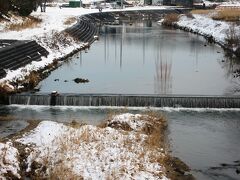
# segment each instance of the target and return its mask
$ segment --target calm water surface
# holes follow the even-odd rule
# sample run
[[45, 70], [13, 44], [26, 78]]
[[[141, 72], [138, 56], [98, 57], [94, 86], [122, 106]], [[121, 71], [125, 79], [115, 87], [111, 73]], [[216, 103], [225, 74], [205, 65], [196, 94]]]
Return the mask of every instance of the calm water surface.
[[[235, 94], [236, 81], [229, 72], [231, 68], [229, 64], [224, 61], [223, 53], [221, 48], [217, 46], [207, 44], [205, 38], [179, 30], [168, 29], [150, 21], [144, 21], [142, 22], [136, 22], [131, 25], [127, 23], [117, 26], [107, 26], [100, 28], [100, 41], [94, 43], [88, 53], [82, 52], [76, 55], [61, 67], [53, 72], [48, 78], [40, 83], [41, 88], [41, 92], [49, 92], [56, 90], [62, 93], [112, 93], [135, 94], [183, 94], [212, 95]], [[77, 84], [72, 80], [78, 77], [89, 79], [90, 83], [81, 84]], [[59, 79], [59, 82], [53, 80]]]

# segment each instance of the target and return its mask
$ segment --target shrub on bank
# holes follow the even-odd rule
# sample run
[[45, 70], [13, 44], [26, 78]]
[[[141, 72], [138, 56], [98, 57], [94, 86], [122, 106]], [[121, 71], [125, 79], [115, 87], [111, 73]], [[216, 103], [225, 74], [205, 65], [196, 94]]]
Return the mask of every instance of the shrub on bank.
[[171, 26], [179, 20], [179, 14], [173, 13], [169, 14], [168, 14], [165, 16], [163, 21], [162, 24], [167, 26]]
[[226, 36], [225, 40], [227, 48], [232, 49], [234, 53], [237, 57], [240, 57], [240, 34], [236, 29], [235, 25], [233, 25], [235, 24], [231, 25], [228, 31], [226, 31]]

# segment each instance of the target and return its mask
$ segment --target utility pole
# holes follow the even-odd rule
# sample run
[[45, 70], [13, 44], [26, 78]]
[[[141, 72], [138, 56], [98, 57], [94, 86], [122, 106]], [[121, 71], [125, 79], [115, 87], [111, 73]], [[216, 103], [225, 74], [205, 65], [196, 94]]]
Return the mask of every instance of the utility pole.
[[121, 0], [121, 9], [123, 9], [123, 0]]

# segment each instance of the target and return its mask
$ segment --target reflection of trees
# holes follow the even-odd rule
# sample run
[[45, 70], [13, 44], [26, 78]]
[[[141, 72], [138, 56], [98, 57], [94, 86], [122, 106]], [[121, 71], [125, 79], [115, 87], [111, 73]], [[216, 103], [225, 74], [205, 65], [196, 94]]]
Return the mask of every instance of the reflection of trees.
[[225, 73], [226, 78], [230, 79], [232, 83], [231, 87], [228, 88], [226, 94], [230, 94], [231, 95], [236, 94], [240, 94], [240, 64], [238, 60], [234, 58], [230, 55], [225, 55], [225, 58], [221, 63], [222, 68], [226, 71], [226, 75]]
[[154, 92], [157, 94], [171, 94], [172, 90], [172, 77], [171, 73], [172, 69], [172, 60], [167, 58], [163, 58], [163, 56], [161, 52], [161, 45], [159, 51], [157, 54], [157, 58], [155, 62], [155, 68], [154, 85]]

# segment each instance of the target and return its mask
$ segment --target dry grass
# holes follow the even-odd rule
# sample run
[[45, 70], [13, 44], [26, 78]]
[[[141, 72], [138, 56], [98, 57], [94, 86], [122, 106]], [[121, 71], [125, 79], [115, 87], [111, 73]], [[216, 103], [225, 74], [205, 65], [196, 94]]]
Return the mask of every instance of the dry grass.
[[167, 14], [164, 18], [164, 19], [162, 23], [163, 25], [170, 26], [172, 25], [179, 20], [179, 14], [173, 13], [169, 14]]
[[29, 29], [38, 27], [39, 24], [42, 23], [42, 19], [36, 17], [30, 16], [31, 17], [24, 18], [23, 22], [21, 23], [11, 24], [5, 28], [5, 30], [16, 31], [20, 31], [24, 29]]
[[77, 20], [77, 18], [75, 17], [70, 17], [66, 19], [64, 23], [64, 25], [70, 25], [76, 22]]
[[205, 9], [207, 10], [193, 10], [192, 9], [191, 14], [193, 14], [210, 15], [213, 20], [231, 21], [240, 21], [240, 9], [227, 9], [213, 10], [209, 10]]
[[88, 124], [84, 123], [83, 123], [76, 120], [73, 120], [68, 124], [67, 125], [73, 128], [78, 129], [83, 126]]
[[143, 127], [143, 132], [146, 134], [148, 134], [148, 136], [145, 142], [148, 149], [152, 150], [157, 148], [161, 148], [163, 151], [167, 147], [166, 142], [166, 133], [165, 133], [167, 126], [167, 122], [166, 117], [165, 117], [161, 114], [157, 112], [150, 111], [144, 114], [147, 114], [147, 116], [143, 116], [143, 118], [148, 118], [144, 120], [147, 122], [148, 122], [144, 128]]
[[106, 128], [108, 125], [108, 121], [111, 120], [112, 120], [113, 116], [115, 116], [121, 114], [127, 113], [129, 110], [128, 111], [127, 107], [124, 108], [117, 111], [112, 109], [107, 110], [107, 116], [100, 124], [99, 123], [97, 127], [104, 128]]
[[215, 20], [231, 21], [240, 21], [240, 9], [220, 9], [222, 10], [218, 10], [216, 14], [211, 18]]
[[71, 168], [66, 167], [64, 164], [65, 163], [59, 163], [54, 166], [54, 168], [50, 169], [50, 174], [48, 178], [48, 179], [53, 180], [67, 180], [65, 179], [74, 180], [83, 180], [83, 177], [79, 176], [77, 176], [72, 172]]
[[215, 10], [209, 10], [205, 9], [207, 10], [201, 9], [203, 10], [197, 9], [199, 10], [192, 10], [191, 13], [194, 14], [200, 14], [205, 15], [210, 14], [215, 12]]
[[71, 38], [68, 34], [64, 32], [59, 32], [54, 30], [48, 33], [45, 33], [43, 37], [39, 38], [40, 37], [36, 37], [37, 41], [37, 42], [41, 42], [45, 44], [45, 46], [46, 46], [55, 51], [60, 51], [61, 47], [61, 46], [66, 47], [72, 44], [72, 41], [76, 39]]
[[13, 91], [13, 89], [11, 89], [8, 85], [4, 83], [0, 83], [0, 94], [6, 94]]
[[35, 71], [33, 71], [29, 74], [30, 75], [26, 77], [27, 85], [28, 85], [28, 89], [34, 89], [32, 88], [36, 87], [40, 80], [41, 79], [39, 73]]

